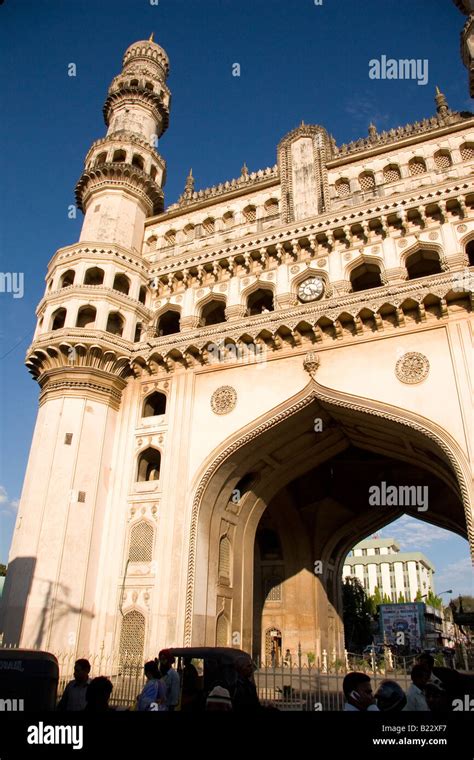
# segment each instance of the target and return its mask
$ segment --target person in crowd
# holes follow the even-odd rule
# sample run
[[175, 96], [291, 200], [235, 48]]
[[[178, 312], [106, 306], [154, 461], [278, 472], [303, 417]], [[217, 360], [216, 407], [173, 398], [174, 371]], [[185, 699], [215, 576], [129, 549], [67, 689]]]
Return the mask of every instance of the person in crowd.
[[427, 682], [425, 689], [425, 696], [428, 707], [431, 712], [442, 713], [451, 712], [452, 707], [449, 695], [447, 691], [433, 683]]
[[402, 688], [397, 682], [389, 680], [385, 680], [380, 685], [375, 695], [375, 698], [378, 709], [383, 712], [401, 712], [407, 703], [407, 698]]
[[79, 659], [75, 662], [74, 673], [74, 679], [68, 683], [61, 698], [58, 703], [57, 710], [62, 711], [82, 711], [86, 706], [86, 692], [90, 682], [89, 674], [91, 669], [91, 665], [87, 659]]
[[183, 660], [182, 685], [181, 696], [181, 711], [187, 711], [192, 710], [196, 705], [200, 693], [199, 684], [199, 676], [196, 667], [193, 665], [191, 657], [184, 657]]
[[109, 707], [109, 701], [113, 688], [112, 682], [107, 678], [101, 675], [100, 677], [94, 678], [87, 687], [86, 696], [86, 704], [85, 711], [97, 713], [104, 712], [113, 711], [114, 708]]
[[173, 667], [175, 661], [175, 657], [171, 653], [170, 649], [164, 649], [159, 652], [159, 665], [163, 683], [164, 682], [166, 690], [166, 706], [168, 711], [174, 711], [179, 703], [180, 691], [180, 679], [178, 673]]
[[233, 690], [232, 699], [233, 708], [235, 712], [249, 712], [258, 711], [262, 709], [257, 693], [256, 686], [253, 677], [253, 664], [249, 655], [242, 655], [236, 660], [235, 667], [237, 675]]
[[407, 704], [404, 710], [407, 711], [430, 711], [425, 696], [425, 688], [430, 679], [430, 673], [424, 664], [415, 664], [411, 671], [411, 677], [412, 683], [407, 692]]
[[351, 672], [346, 675], [343, 681], [343, 690], [346, 701], [344, 707], [344, 711], [379, 711], [372, 689], [370, 677], [362, 672]]
[[206, 711], [232, 711], [233, 708], [229, 690], [221, 686], [215, 686], [210, 692], [207, 698], [205, 707]]
[[144, 673], [147, 680], [140, 694], [137, 698], [137, 711], [149, 711], [151, 710], [160, 711], [166, 710], [166, 687], [164, 683], [161, 679], [161, 675], [158, 664], [154, 659], [145, 663], [144, 669]]
[[435, 661], [433, 656], [427, 652], [421, 652], [416, 658], [416, 664], [422, 665], [428, 671], [429, 675], [429, 682], [433, 683], [442, 688], [443, 688], [443, 684], [441, 679], [434, 672], [434, 665]]

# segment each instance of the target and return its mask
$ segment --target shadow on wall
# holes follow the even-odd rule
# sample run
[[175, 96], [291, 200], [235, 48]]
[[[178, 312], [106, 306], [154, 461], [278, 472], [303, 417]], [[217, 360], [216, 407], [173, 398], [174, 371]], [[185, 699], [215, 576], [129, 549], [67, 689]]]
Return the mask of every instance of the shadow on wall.
[[8, 565], [2, 597], [0, 601], [0, 632], [3, 632], [3, 645], [16, 645], [20, 640], [27, 601], [30, 591], [36, 563], [36, 557], [20, 557], [15, 559]]
[[[0, 603], [0, 632], [3, 632], [3, 646], [18, 646], [21, 640], [25, 619], [25, 612], [31, 588], [36, 565], [36, 557], [20, 557], [15, 559], [8, 565], [3, 594]], [[28, 648], [43, 648], [46, 644], [54, 618], [54, 626], [58, 626], [61, 620], [72, 613], [87, 618], [94, 618], [93, 613], [71, 604], [68, 600], [71, 592], [69, 587], [51, 580], [40, 579], [35, 577], [35, 589], [41, 590], [42, 602], [35, 625], [36, 633], [30, 632]]]

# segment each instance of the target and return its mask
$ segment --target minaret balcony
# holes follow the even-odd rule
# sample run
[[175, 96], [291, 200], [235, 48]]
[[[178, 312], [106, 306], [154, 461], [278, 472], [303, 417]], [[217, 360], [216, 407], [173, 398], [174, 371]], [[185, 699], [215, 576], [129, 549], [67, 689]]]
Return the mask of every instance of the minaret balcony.
[[160, 186], [144, 171], [138, 167], [126, 162], [108, 162], [84, 171], [76, 186], [75, 193], [77, 207], [85, 213], [88, 204], [92, 196], [98, 192], [111, 188], [116, 189], [122, 189], [129, 192], [143, 201], [147, 209], [148, 215], [155, 215], [161, 213], [164, 207], [164, 193]]
[[159, 138], [165, 132], [169, 125], [169, 106], [165, 101], [162, 94], [141, 86], [135, 86], [133, 87], [121, 85], [115, 90], [110, 90], [103, 108], [103, 114], [105, 123], [108, 127], [110, 120], [112, 111], [118, 107], [124, 105], [145, 107], [156, 115], [156, 120], [160, 125]]

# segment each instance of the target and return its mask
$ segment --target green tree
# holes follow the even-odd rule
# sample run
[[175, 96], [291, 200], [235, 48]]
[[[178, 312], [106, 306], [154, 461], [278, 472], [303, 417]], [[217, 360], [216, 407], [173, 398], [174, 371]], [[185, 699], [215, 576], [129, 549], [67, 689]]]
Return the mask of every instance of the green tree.
[[361, 648], [370, 643], [372, 639], [371, 628], [371, 604], [359, 579], [355, 577], [346, 577], [343, 582], [342, 590], [343, 608], [343, 617], [346, 648], [352, 652], [356, 651]]
[[430, 589], [426, 598], [426, 604], [436, 608], [441, 608], [442, 604], [442, 599], [434, 594], [434, 592]]
[[420, 589], [418, 589], [416, 596], [414, 600], [416, 602], [423, 602], [422, 594]]
[[6, 565], [2, 564], [0, 564], [0, 576], [6, 576]]
[[401, 604], [405, 603], [405, 598], [402, 592], [400, 592], [399, 595], [397, 603]]

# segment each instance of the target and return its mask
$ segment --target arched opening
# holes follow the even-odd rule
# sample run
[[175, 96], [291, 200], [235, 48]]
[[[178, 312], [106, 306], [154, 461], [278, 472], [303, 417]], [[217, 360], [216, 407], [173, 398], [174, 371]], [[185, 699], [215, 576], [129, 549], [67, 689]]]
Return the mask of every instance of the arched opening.
[[153, 91], [154, 89], [154, 87], [152, 83], [148, 81], [145, 84], [145, 89], [150, 90], [148, 91]]
[[203, 234], [208, 235], [213, 234], [215, 230], [215, 221], [212, 217], [208, 217], [202, 222], [202, 226]]
[[138, 610], [132, 610], [124, 615], [122, 621], [119, 648], [120, 663], [122, 667], [128, 664], [135, 666], [143, 663], [143, 659], [145, 639], [145, 617]]
[[250, 205], [243, 209], [243, 214], [245, 222], [250, 223], [252, 223], [256, 221], [256, 208], [254, 205]]
[[150, 176], [152, 180], [155, 180], [157, 175], [157, 171], [156, 167], [152, 166], [150, 170]]
[[180, 332], [180, 312], [175, 310], [170, 309], [160, 315], [157, 324], [157, 335], [158, 337], [170, 335]]
[[450, 151], [446, 149], [443, 149], [438, 151], [434, 154], [434, 158], [435, 164], [438, 170], [444, 171], [448, 169], [452, 164], [452, 160]]
[[279, 215], [279, 201], [275, 198], [271, 198], [264, 204], [265, 213], [267, 217], [273, 217]]
[[248, 315], [255, 315], [269, 312], [274, 310], [274, 304], [273, 293], [270, 289], [260, 288], [249, 295], [247, 302]]
[[165, 235], [165, 244], [168, 246], [174, 246], [176, 242], [176, 232], [174, 229], [170, 229]]
[[[247, 428], [238, 442], [232, 437], [203, 475], [195, 502], [198, 520], [191, 538], [194, 559], [190, 561], [188, 589], [193, 589], [194, 577], [207, 578], [208, 608], [201, 608], [187, 628], [190, 645], [196, 629], [196, 642], [214, 644], [216, 625], [216, 588], [222, 574], [222, 521], [230, 511], [236, 515], [232, 533], [227, 535], [231, 560], [229, 593], [238, 609], [229, 629], [242, 631], [241, 647], [262, 661], [267, 657], [267, 631], [275, 630], [276, 657], [288, 653], [295, 664], [300, 649], [304, 658], [322, 661], [324, 651], [334, 659], [344, 659], [344, 630], [342, 622], [342, 570], [348, 552], [360, 539], [405, 514], [464, 536], [468, 530], [462, 494], [466, 494], [467, 460], [460, 450], [451, 458], [436, 425], [425, 429], [402, 423], [396, 408], [367, 401], [367, 408], [374, 408], [374, 413], [362, 409], [360, 401], [341, 405], [339, 395], [333, 399], [327, 388], [317, 385], [313, 395], [307, 388], [290, 400], [287, 413], [279, 407], [251, 430]], [[231, 496], [251, 465], [253, 474], [246, 492], [233, 507]], [[397, 496], [395, 500], [386, 497], [385, 486], [394, 486]], [[378, 489], [378, 501], [370, 501], [374, 483]], [[322, 420], [322, 428], [315, 434], [314, 419]], [[253, 564], [244, 559], [253, 553]], [[269, 462], [279, 462], [277, 467], [268, 467]]]
[[95, 164], [97, 166], [99, 166], [105, 163], [106, 163], [107, 158], [107, 154], [106, 152], [102, 152], [97, 156]]
[[74, 284], [75, 276], [75, 271], [73, 270], [67, 270], [66, 272], [61, 275], [60, 282], [60, 288], [68, 287], [69, 286]]
[[113, 162], [125, 162], [126, 160], [126, 153], [123, 149], [119, 149], [114, 151], [113, 156]]
[[132, 160], [132, 165], [139, 168], [143, 170], [144, 166], [144, 162], [142, 157], [138, 154], [134, 154]]
[[140, 303], [145, 304], [146, 302], [146, 297], [147, 291], [146, 286], [141, 286], [139, 292], [139, 299], [138, 299]]
[[113, 285], [113, 289], [124, 294], [128, 295], [130, 287], [130, 281], [128, 277], [122, 273], [115, 274]]
[[152, 558], [154, 537], [154, 527], [145, 521], [141, 521], [132, 526], [130, 534], [128, 557], [130, 562], [151, 562]]
[[138, 79], [132, 79], [130, 82], [130, 86], [133, 87], [137, 87], [139, 86], [139, 82]]
[[113, 334], [118, 336], [122, 336], [124, 327], [124, 319], [119, 312], [110, 312], [107, 320], [106, 331]]
[[360, 187], [363, 192], [371, 191], [375, 189], [375, 177], [372, 171], [364, 171], [359, 176], [359, 183]]
[[474, 159], [474, 142], [465, 142], [460, 147], [461, 159], [464, 161], [468, 161]]
[[421, 249], [409, 255], [406, 260], [406, 267], [408, 274], [408, 280], [440, 273], [442, 271], [438, 253], [436, 251], [424, 249]]
[[81, 328], [94, 326], [96, 318], [96, 309], [89, 305], [81, 307], [80, 308], [77, 315], [76, 326]]
[[191, 242], [195, 237], [195, 229], [194, 225], [190, 224], [185, 226], [183, 231], [187, 242]]
[[141, 340], [142, 334], [142, 330], [143, 328], [141, 323], [140, 322], [136, 324], [136, 325], [134, 337], [134, 342], [140, 342]]
[[384, 182], [387, 183], [397, 181], [401, 179], [401, 174], [398, 165], [394, 164], [390, 164], [383, 168], [383, 172]]
[[468, 265], [470, 266], [474, 266], [474, 239], [467, 243], [465, 248], [465, 252], [468, 258]]
[[84, 279], [84, 285], [102, 285], [104, 278], [104, 272], [101, 268], [95, 267], [87, 269]]
[[335, 182], [335, 187], [337, 195], [341, 198], [346, 198], [351, 195], [350, 186], [350, 181], [346, 178], [341, 178]]
[[229, 228], [233, 226], [234, 222], [234, 215], [232, 211], [228, 211], [223, 214], [223, 220], [225, 228]]
[[414, 157], [408, 162], [409, 172], [411, 176], [415, 176], [423, 174], [427, 171], [425, 160], [421, 157]]
[[351, 271], [350, 278], [353, 292], [379, 287], [382, 285], [380, 269], [378, 265], [370, 263], [363, 263]]
[[64, 327], [66, 316], [66, 308], [59, 308], [54, 311], [51, 317], [51, 329], [52, 331], [60, 329]]
[[149, 447], [139, 455], [137, 474], [137, 481], [139, 482], [154, 481], [159, 480], [161, 463], [161, 454], [159, 450]]
[[221, 323], [226, 321], [225, 310], [226, 306], [224, 301], [213, 299], [204, 306], [201, 311], [200, 326], [208, 326]]
[[165, 394], [158, 391], [155, 391], [146, 397], [143, 404], [143, 411], [142, 416], [144, 417], [164, 415], [166, 412], [166, 406], [167, 398]]

